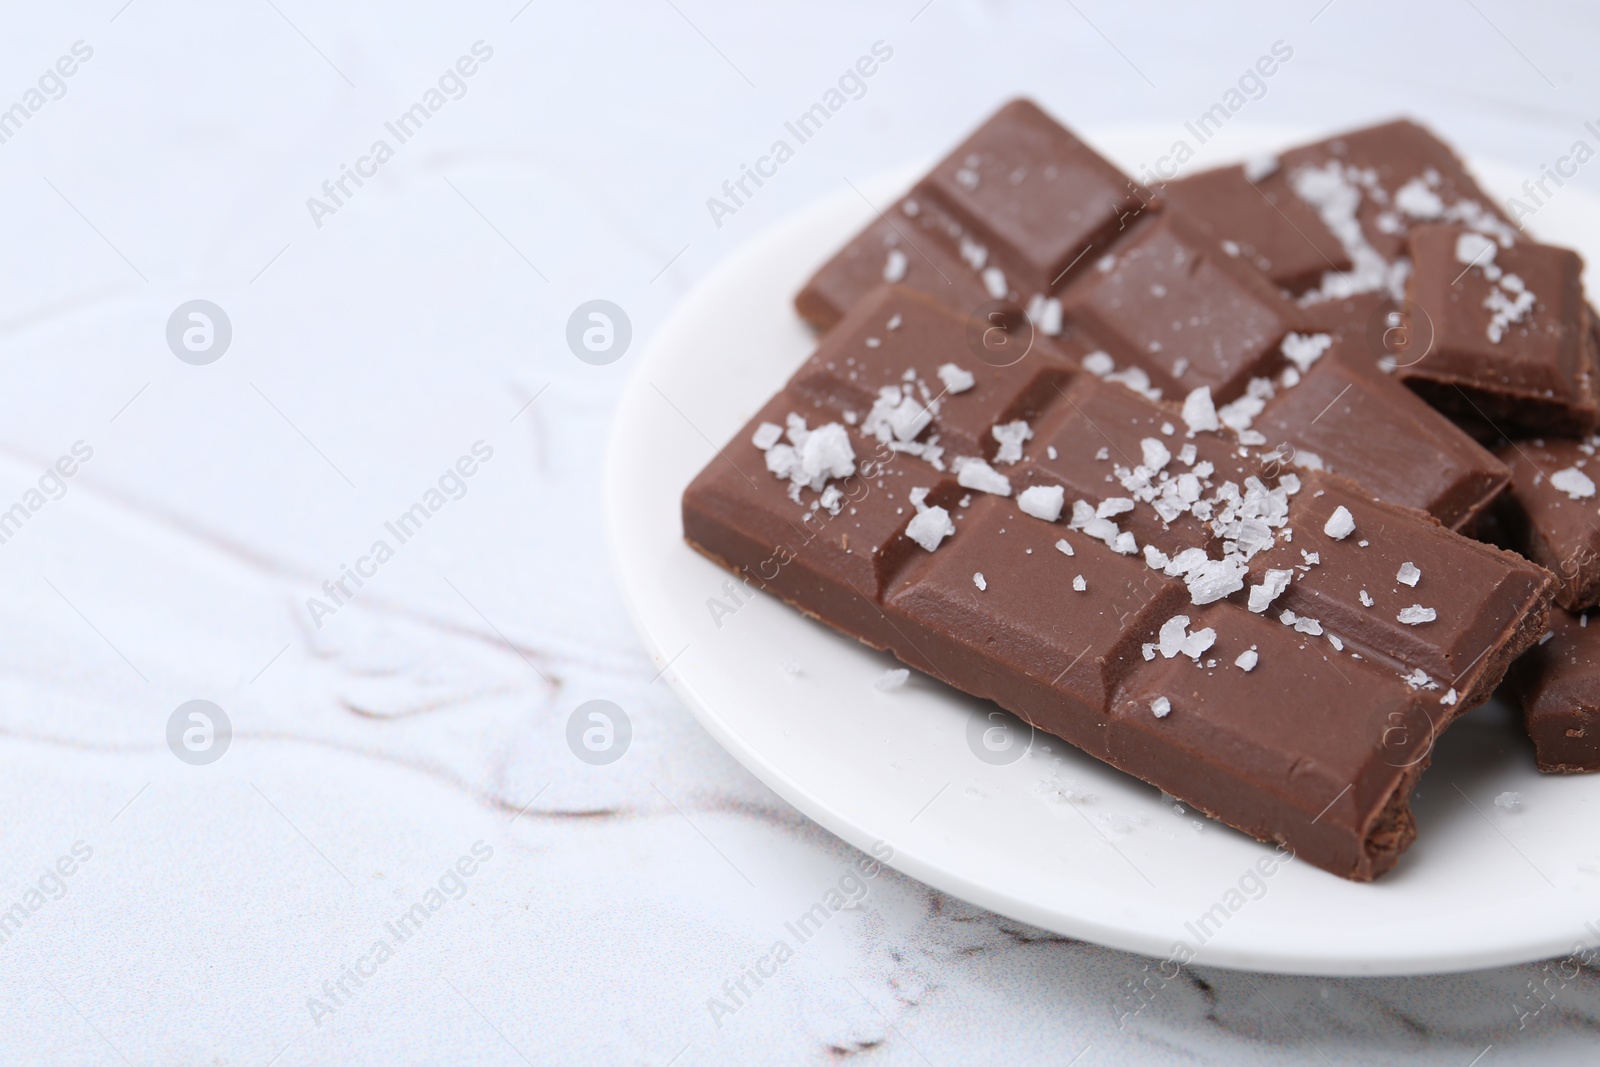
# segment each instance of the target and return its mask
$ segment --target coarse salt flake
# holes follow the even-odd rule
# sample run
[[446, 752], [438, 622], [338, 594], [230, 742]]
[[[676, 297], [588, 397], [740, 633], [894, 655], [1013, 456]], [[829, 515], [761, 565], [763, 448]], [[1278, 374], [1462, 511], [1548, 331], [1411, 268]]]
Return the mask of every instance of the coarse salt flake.
[[1409, 625], [1415, 625], [1435, 621], [1438, 615], [1435, 609], [1424, 607], [1418, 603], [1401, 610], [1397, 616], [1399, 622]]
[[890, 283], [896, 283], [902, 281], [906, 275], [908, 264], [907, 255], [900, 249], [890, 249], [887, 254], [883, 272], [883, 280]]
[[1009, 479], [995, 470], [985, 461], [973, 458], [957, 461], [957, 482], [963, 487], [1006, 497], [1011, 495], [1011, 485]]
[[1171, 712], [1171, 704], [1169, 698], [1162, 696], [1154, 699], [1151, 704], [1151, 710], [1155, 717], [1160, 718], [1166, 717]]
[[1032, 486], [1023, 490], [1017, 497], [1018, 506], [1024, 513], [1047, 522], [1054, 522], [1060, 517], [1064, 504], [1064, 489], [1059, 486]]
[[973, 581], [976, 587], [981, 591], [985, 591], [987, 587], [987, 583], [984, 575], [980, 572], [975, 572], [973, 576]]
[[1421, 570], [1409, 561], [1402, 564], [1397, 573], [1396, 579], [1399, 583], [1415, 588], [1421, 576]]
[[1549, 475], [1549, 481], [1552, 487], [1567, 494], [1571, 499], [1586, 499], [1595, 496], [1595, 484], [1584, 472], [1575, 467], [1569, 467]]
[[898, 689], [905, 685], [909, 678], [910, 673], [907, 668], [889, 669], [874, 682], [874, 687], [881, 691], [890, 691]]
[[1253, 647], [1241, 653], [1235, 660], [1235, 665], [1244, 671], [1248, 672], [1252, 670], [1257, 666], [1259, 659], [1259, 654], [1255, 647]]
[[967, 391], [975, 386], [975, 377], [971, 372], [967, 371], [952, 363], [946, 363], [938, 367], [937, 374], [949, 393], [957, 394]]
[[955, 533], [955, 527], [946, 508], [935, 506], [920, 509], [917, 515], [912, 518], [905, 528], [906, 536], [927, 551], [932, 552], [939, 546], [943, 539]]
[[1355, 530], [1355, 521], [1353, 515], [1344, 505], [1339, 505], [1324, 525], [1324, 533], [1335, 540], [1342, 540]]
[[1075, 591], [1083, 592], [1086, 591], [1086, 580], [1082, 575], [1078, 575], [1073, 578], [1072, 586]]

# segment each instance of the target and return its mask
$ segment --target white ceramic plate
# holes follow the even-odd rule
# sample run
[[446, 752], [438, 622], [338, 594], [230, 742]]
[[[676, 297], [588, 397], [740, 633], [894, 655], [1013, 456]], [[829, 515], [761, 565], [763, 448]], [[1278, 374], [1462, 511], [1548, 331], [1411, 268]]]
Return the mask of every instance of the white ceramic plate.
[[[715, 620], [708, 601], [728, 602], [724, 574], [682, 541], [679, 501], [685, 485], [811, 351], [815, 341], [789, 303], [807, 276], [871, 218], [872, 209], [849, 187], [836, 196], [762, 235], [707, 278], [661, 329], [633, 374], [618, 409], [606, 468], [605, 509], [614, 567], [639, 631], [672, 686], [717, 740], [788, 802], [860, 849], [892, 848], [892, 866], [947, 893], [1056, 933], [1165, 958], [1182, 942], [1202, 963], [1253, 970], [1334, 975], [1424, 973], [1484, 967], [1557, 955], [1600, 934], [1600, 776], [1541, 777], [1509, 711], [1493, 706], [1471, 713], [1443, 737], [1415, 798], [1417, 844], [1377, 884], [1353, 884], [1298, 862], [1257, 880], [1249, 872], [1271, 850], [1219, 824], [1177, 812], [1152, 788], [1042, 734], [1019, 761], [998, 767], [977, 759], [967, 740], [970, 724], [992, 708], [920, 675], [898, 691], [881, 692], [872, 685], [894, 662], [762, 596]], [[1600, 261], [1600, 203], [1568, 187], [1530, 221], [1529, 229]], [[1155, 159], [1171, 145], [1171, 131], [1125, 130], [1089, 138], [1126, 170]], [[1294, 142], [1280, 132], [1229, 130], [1230, 149], [1244, 155]], [[894, 200], [920, 169], [857, 185], [880, 206]], [[1500, 166], [1474, 167], [1493, 192], [1513, 194], [1525, 176]], [[1520, 812], [1495, 805], [1507, 790], [1523, 796]]]

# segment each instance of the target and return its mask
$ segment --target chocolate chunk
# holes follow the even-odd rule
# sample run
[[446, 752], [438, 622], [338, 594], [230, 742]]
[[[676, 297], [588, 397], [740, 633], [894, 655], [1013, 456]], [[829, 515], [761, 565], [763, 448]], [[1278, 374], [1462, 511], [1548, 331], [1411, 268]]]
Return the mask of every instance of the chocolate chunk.
[[[1415, 834], [1407, 799], [1438, 731], [1493, 688], [1509, 662], [1543, 632], [1554, 580], [1527, 561], [1451, 533], [1422, 512], [1381, 502], [1333, 473], [1291, 470], [1235, 428], [1189, 430], [1187, 421], [1214, 425], [1198, 403], [1186, 411], [1073, 368], [1069, 357], [1043, 350], [1001, 368], [961, 359], [966, 320], [921, 297], [893, 291], [859, 302], [788, 384], [697, 477], [683, 496], [685, 537], [742, 579], [929, 674], [1006, 709], [1256, 837], [1289, 844], [1302, 858], [1348, 878], [1369, 879], [1390, 868]], [[946, 442], [982, 453], [958, 457], [942, 449]]]
[[[1218, 407], [1249, 399], [1254, 380], [1271, 385], [1290, 367], [1307, 378], [1300, 389], [1280, 390], [1258, 410], [1256, 430], [1290, 452], [1307, 452], [1393, 503], [1424, 508], [1454, 529], [1477, 521], [1506, 483], [1506, 470], [1445, 417], [1416, 402], [1394, 378], [1372, 370], [1376, 354], [1401, 348], [1381, 316], [1393, 310], [1387, 289], [1297, 307], [1244, 254], [1232, 255], [1224, 241], [1233, 219], [1202, 218], [1179, 203], [1161, 206], [1031, 104], [1020, 102], [1004, 108], [821, 270], [797, 298], [797, 306], [812, 323], [826, 327], [890, 276], [972, 320], [980, 334], [1009, 335], [986, 327], [992, 315], [1024, 323], [1023, 333], [1083, 361], [1095, 374], [1108, 374], [1176, 402], [1205, 387]], [[1418, 186], [1404, 198], [1414, 212], [1427, 210], [1420, 190], [1433, 190], [1447, 211], [1475, 188], [1444, 147], [1413, 124], [1393, 124], [1293, 152], [1250, 193], [1271, 224], [1321, 216], [1287, 184], [1295, 168], [1351, 158], [1359, 174], [1350, 189], [1389, 201], [1414, 178]], [[1335, 342], [1327, 356], [1305, 346], [1324, 332]], [[1052, 245], [1032, 231], [1071, 232], [1072, 241]], [[1063, 276], [1046, 278], [1071, 248], [1078, 249]], [[1248, 218], [1248, 201], [1213, 202]], [[1298, 363], [1284, 351], [1299, 344]]]
[[[1283, 152], [1271, 170], [1248, 182], [1240, 167], [1207, 172], [1164, 185], [1162, 195], [1204, 217], [1211, 232], [1272, 261], [1262, 271], [1298, 298], [1307, 325], [1357, 340], [1365, 337], [1377, 356], [1386, 353], [1376, 345], [1384, 330], [1373, 327], [1402, 300], [1407, 236], [1415, 226], [1431, 223], [1455, 223], [1510, 242], [1518, 232], [1445, 143], [1416, 122], [1397, 121], [1345, 133]], [[1306, 212], [1316, 219], [1315, 225], [1303, 222]], [[1327, 261], [1319, 272], [1313, 259]]]
[[1183, 210], [1227, 251], [1253, 266], [1280, 288], [1294, 295], [1317, 286], [1326, 272], [1347, 272], [1352, 264], [1347, 251], [1317, 213], [1280, 181], [1264, 187], [1247, 177], [1245, 166], [1228, 166], [1163, 185], [1162, 195]]
[[1272, 444], [1281, 445], [1287, 462], [1317, 465], [1352, 478], [1385, 501], [1426, 510], [1446, 525], [1459, 530], [1478, 519], [1511, 479], [1506, 466], [1388, 374], [1379, 370], [1359, 345], [1344, 339], [1331, 345], [1294, 387], [1279, 391], [1252, 423]]
[[1015, 289], [1025, 294], [1048, 291], [1087, 250], [1109, 243], [1151, 197], [1029, 100], [1016, 100], [1006, 105], [931, 171], [912, 194], [920, 205], [944, 207], [963, 229], [962, 235], [982, 242], [995, 266], [1003, 269]]
[[1074, 284], [1062, 300], [1066, 314], [1102, 343], [1118, 364], [1131, 363], [1147, 371], [1155, 386], [1171, 397], [1198, 387], [1210, 387], [1218, 402], [1236, 398], [1250, 378], [1271, 375], [1283, 362], [1278, 346], [1297, 323], [1295, 310], [1258, 271], [1225, 252], [1177, 212], [1168, 211], [1144, 220]]
[[1572, 773], [1600, 771], [1600, 622], [1559, 610], [1550, 619], [1551, 634], [1520, 659], [1513, 670], [1510, 687], [1522, 707], [1526, 729], [1533, 742], [1538, 768], [1545, 773]]
[[1498, 454], [1510, 468], [1512, 480], [1508, 499], [1500, 514], [1507, 541], [1530, 559], [1544, 566], [1558, 578], [1557, 603], [1571, 611], [1600, 604], [1600, 501], [1594, 480], [1600, 473], [1595, 454], [1600, 438], [1584, 440], [1527, 440], [1506, 445]]
[[1022, 307], [1051, 296], [1155, 205], [1152, 196], [1028, 100], [1015, 100], [1004, 106], [819, 271], [796, 297], [796, 309], [818, 329], [830, 328], [863, 294], [882, 282], [905, 284], [924, 292], [964, 315], [991, 301], [1008, 300]]
[[1435, 407], [1466, 420], [1484, 422], [1506, 437], [1545, 433], [1577, 436], [1593, 431], [1600, 413], [1596, 397], [1597, 347], [1581, 284], [1582, 259], [1573, 251], [1523, 240], [1505, 247], [1475, 231], [1453, 226], [1420, 226], [1411, 233], [1410, 248], [1413, 263], [1406, 308], [1412, 333], [1399, 361], [1401, 378]]

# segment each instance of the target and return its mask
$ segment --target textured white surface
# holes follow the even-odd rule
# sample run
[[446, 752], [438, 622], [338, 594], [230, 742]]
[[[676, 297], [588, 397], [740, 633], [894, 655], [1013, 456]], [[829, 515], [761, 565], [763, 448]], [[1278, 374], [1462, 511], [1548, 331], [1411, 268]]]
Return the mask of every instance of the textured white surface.
[[[1531, 178], [1582, 136], [1596, 92], [1592, 15], [1580, 5], [1215, 5], [1160, 13], [1112, 4], [718, 5], [702, 1], [395, 8], [394, 4], [108, 2], [11, 7], [0, 18], [0, 108], [82, 39], [94, 55], [0, 150], [0, 195], [9, 209], [0, 258], [0, 501], [8, 506], [79, 439], [95, 457], [0, 550], [0, 827], [7, 903], [81, 839], [94, 854], [0, 946], [0, 1060], [23, 1063], [679, 1062], [813, 1062], [856, 1050], [867, 1062], [1101, 1062], [1426, 1062], [1574, 1061], [1592, 1046], [1600, 1008], [1594, 977], [1526, 968], [1431, 979], [1328, 981], [1198, 971], [1170, 983], [1121, 1027], [1125, 983], [1144, 979], [1143, 960], [1022, 929], [887, 873], [718, 1028], [705, 1004], [859, 858], [762, 789], [709, 739], [659, 683], [625, 620], [601, 549], [597, 480], [608, 413], [634, 356], [597, 368], [574, 359], [562, 337], [574, 306], [598, 296], [627, 308], [637, 350], [693, 281], [769, 223], [859, 177], [938, 152], [1006, 96], [1025, 91], [1077, 126], [1145, 121], [1175, 136], [1279, 38], [1296, 56], [1244, 110], [1252, 121], [1323, 128], [1409, 111], [1475, 153], [1522, 164]], [[868, 88], [719, 229], [704, 202], [880, 38], [896, 51]], [[304, 604], [480, 439], [495, 458], [319, 630]], [[305, 204], [481, 38], [495, 55], [346, 206], [315, 227]], [[319, 1027], [306, 1005], [480, 839], [494, 856]], [[624, 706], [635, 728], [631, 750], [609, 767], [580, 763], [563, 741], [568, 714], [594, 697]], [[172, 309], [195, 297], [221, 304], [233, 323], [232, 348], [210, 367], [179, 363], [163, 339]], [[223, 705], [237, 734], [219, 763], [185, 766], [164, 743], [168, 714], [195, 697]], [[1547, 982], [1555, 1003], [1518, 1030], [1515, 1006], [1530, 980]]]

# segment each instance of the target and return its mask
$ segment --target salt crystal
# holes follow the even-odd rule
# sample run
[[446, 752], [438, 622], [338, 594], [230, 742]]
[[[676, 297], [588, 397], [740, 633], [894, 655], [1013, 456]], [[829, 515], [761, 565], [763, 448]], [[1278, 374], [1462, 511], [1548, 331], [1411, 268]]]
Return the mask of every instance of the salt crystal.
[[983, 283], [990, 297], [996, 300], [1004, 299], [1007, 295], [1009, 290], [1004, 273], [997, 267], [992, 266], [983, 270], [981, 274]]
[[1216, 635], [1214, 628], [1207, 627], [1186, 636], [1182, 649], [1183, 653], [1196, 660], [1215, 643]]
[[1113, 550], [1122, 555], [1135, 555], [1138, 551], [1138, 547], [1134, 533], [1124, 531], [1118, 534], [1110, 544]]
[[1415, 604], [1410, 607], [1402, 609], [1397, 616], [1399, 622], [1409, 625], [1415, 625], [1435, 621], [1438, 615], [1435, 609], [1423, 607], [1419, 604]]
[[1054, 522], [1060, 517], [1064, 504], [1064, 489], [1059, 486], [1032, 486], [1023, 490], [1017, 497], [1018, 506], [1024, 513], [1048, 522]]
[[1494, 802], [1495, 806], [1504, 810], [1512, 812], [1521, 810], [1524, 799], [1523, 794], [1512, 791], [1505, 791], [1495, 797]]
[[1456, 258], [1459, 263], [1484, 267], [1493, 266], [1497, 249], [1495, 242], [1481, 234], [1471, 231], [1465, 231], [1458, 236], [1456, 246]]
[[973, 576], [973, 581], [976, 587], [981, 591], [985, 591], [987, 587], [986, 580], [981, 572], [975, 572]]
[[967, 391], [975, 385], [975, 376], [970, 372], [963, 369], [952, 363], [945, 363], [938, 368], [937, 374], [949, 393], [957, 394]]
[[909, 678], [910, 670], [903, 668], [888, 670], [874, 682], [875, 688], [881, 691], [890, 691], [898, 689], [905, 685]]
[[1103, 500], [1096, 509], [1095, 516], [1099, 518], [1106, 518], [1133, 511], [1136, 505], [1133, 499], [1114, 497]]
[[1103, 351], [1095, 351], [1083, 357], [1081, 364], [1083, 369], [1099, 377], [1103, 377], [1115, 370], [1115, 364], [1111, 357]]
[[986, 461], [967, 457], [964, 461], [957, 459], [957, 481], [963, 487], [1003, 496], [1011, 496], [1011, 486], [1008, 478], [994, 470]]
[[1394, 199], [1395, 206], [1404, 213], [1418, 219], [1431, 220], [1440, 218], [1444, 211], [1443, 201], [1427, 184], [1420, 176], [1410, 180], [1396, 192]]
[[1143, 458], [1143, 466], [1153, 472], [1159, 471], [1171, 461], [1171, 453], [1164, 443], [1155, 438], [1145, 438], [1140, 441]]
[[1310, 368], [1332, 344], [1332, 337], [1326, 333], [1308, 334], [1291, 333], [1287, 334], [1280, 346], [1280, 351], [1302, 374], [1308, 372]]
[[1154, 546], [1147, 544], [1144, 548], [1144, 557], [1148, 566], [1156, 570], [1163, 570], [1170, 561], [1169, 557]]
[[1296, 631], [1315, 636], [1321, 635], [1323, 631], [1319, 620], [1301, 616], [1296, 618], [1293, 625]]
[[1207, 560], [1194, 568], [1184, 577], [1193, 602], [1196, 606], [1212, 603], [1244, 588], [1244, 577], [1247, 572], [1247, 564], [1237, 559]]
[[1421, 576], [1421, 570], [1409, 561], [1402, 564], [1397, 573], [1396, 580], [1401, 583], [1410, 587], [1415, 587]]
[[1176, 615], [1163, 624], [1158, 633], [1158, 648], [1162, 656], [1167, 659], [1173, 658], [1182, 651], [1190, 619], [1187, 615]]
[[1220, 429], [1220, 425], [1209, 387], [1201, 387], [1192, 391], [1186, 396], [1182, 410], [1182, 418], [1191, 434], [1206, 431], [1216, 431]]
[[1166, 717], [1171, 712], [1171, 704], [1169, 698], [1163, 696], [1155, 698], [1151, 704], [1151, 710], [1155, 717], [1160, 718]]
[[1374, 601], [1370, 594], [1363, 588], [1358, 594], [1361, 604], [1366, 607], [1373, 607]]
[[1288, 587], [1294, 571], [1287, 569], [1269, 569], [1265, 574], [1261, 583], [1252, 587], [1249, 594], [1248, 607], [1251, 612], [1262, 613]]
[[1018, 420], [1012, 422], [993, 426], [991, 432], [999, 446], [995, 459], [995, 464], [1013, 464], [1021, 460], [1024, 443], [1033, 437], [1033, 432], [1026, 421]]
[[1253, 183], [1258, 182], [1276, 172], [1279, 165], [1278, 159], [1271, 155], [1259, 155], [1249, 158], [1243, 165], [1243, 172], [1247, 180]]
[[1073, 580], [1073, 590], [1081, 592], [1086, 591], [1086, 583], [1085, 578], [1081, 575], [1076, 575]]
[[1569, 467], [1549, 475], [1549, 482], [1555, 488], [1565, 493], [1573, 500], [1589, 498], [1595, 496], [1595, 484], [1589, 477], [1576, 467]]
[[932, 552], [937, 548], [944, 538], [955, 534], [955, 527], [946, 509], [938, 506], [922, 508], [907, 524], [905, 532], [908, 537], [927, 551]]
[[1252, 648], [1241, 653], [1235, 660], [1235, 665], [1246, 672], [1253, 670], [1257, 666], [1259, 659], [1259, 654], [1253, 645]]
[[752, 442], [756, 448], [764, 452], [768, 450], [780, 440], [783, 434], [783, 428], [771, 422], [763, 422], [758, 427], [752, 437]]
[[1440, 705], [1453, 705], [1457, 703], [1458, 699], [1458, 694], [1454, 687], [1451, 687], [1446, 694], [1440, 701]]
[[890, 283], [896, 283], [902, 281], [906, 275], [908, 263], [906, 254], [898, 249], [890, 249], [887, 255], [883, 271], [883, 280]]
[[1069, 557], [1074, 555], [1074, 551], [1070, 543], [1064, 537], [1055, 543], [1055, 547]]
[[1336, 540], [1342, 540], [1354, 531], [1355, 523], [1353, 515], [1344, 505], [1339, 505], [1324, 525], [1324, 534]]

